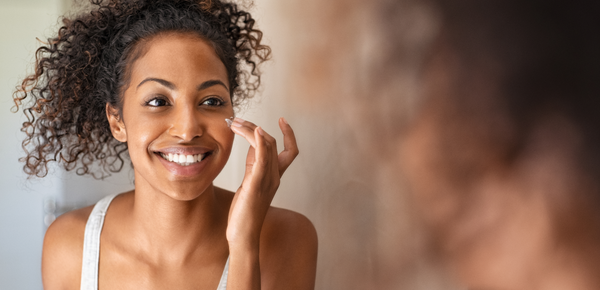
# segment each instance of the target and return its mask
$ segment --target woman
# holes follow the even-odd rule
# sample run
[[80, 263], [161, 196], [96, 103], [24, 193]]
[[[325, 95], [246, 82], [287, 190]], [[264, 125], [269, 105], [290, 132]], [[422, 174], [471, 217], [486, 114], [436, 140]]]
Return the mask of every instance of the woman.
[[[233, 119], [234, 107], [252, 95], [261, 82], [257, 66], [269, 57], [270, 49], [261, 44], [261, 32], [253, 28], [254, 19], [234, 4], [217, 1], [116, 1], [92, 1], [94, 9], [71, 20], [66, 19], [57, 36], [37, 51], [36, 72], [24, 81], [16, 94], [15, 101], [30, 119], [21, 129], [28, 134], [23, 146], [27, 151], [25, 170], [29, 175], [46, 176], [48, 162], [57, 161], [68, 170], [77, 169], [78, 174], [104, 174], [121, 170], [127, 152], [134, 168], [135, 189], [126, 193], [109, 196], [94, 206], [63, 214], [49, 227], [44, 241], [42, 272], [44, 289], [313, 289], [314, 285], [317, 244], [314, 226], [300, 214], [269, 206], [282, 175], [298, 153], [293, 131], [283, 118], [278, 121], [284, 136], [284, 151], [278, 155], [274, 138], [256, 125], [238, 118]], [[244, 180], [236, 193], [214, 187], [212, 182], [228, 160], [235, 132], [250, 143]]]

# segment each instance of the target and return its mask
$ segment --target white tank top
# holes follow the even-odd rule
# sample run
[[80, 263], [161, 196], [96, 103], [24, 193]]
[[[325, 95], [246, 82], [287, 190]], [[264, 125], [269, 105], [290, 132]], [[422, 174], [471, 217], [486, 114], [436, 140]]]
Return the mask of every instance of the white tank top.
[[[106, 197], [99, 201], [94, 207], [92, 212], [89, 217], [85, 228], [83, 254], [82, 265], [81, 290], [98, 290], [98, 273], [99, 263], [100, 241], [100, 236], [102, 229], [106, 212], [111, 202], [116, 195], [117, 194]], [[226, 285], [228, 273], [228, 268], [229, 258], [228, 258], [223, 271], [217, 290], [226, 290]]]

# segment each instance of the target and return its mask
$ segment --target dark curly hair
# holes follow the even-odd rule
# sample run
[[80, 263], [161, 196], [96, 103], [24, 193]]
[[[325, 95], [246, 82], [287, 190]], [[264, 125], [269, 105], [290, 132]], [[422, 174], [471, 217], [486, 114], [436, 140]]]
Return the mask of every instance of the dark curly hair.
[[194, 33], [211, 43], [227, 70], [233, 104], [237, 107], [246, 100], [254, 95], [260, 84], [260, 71], [256, 67], [270, 57], [271, 49], [261, 43], [262, 32], [254, 27], [255, 21], [248, 12], [239, 9], [237, 5], [216, 0], [107, 0], [91, 0], [92, 9], [72, 19], [63, 18], [64, 25], [58, 30], [58, 35], [36, 50], [35, 72], [24, 79], [14, 94], [15, 111], [22, 109], [27, 118], [21, 129], [27, 135], [22, 145], [27, 155], [21, 159], [27, 175], [42, 177], [48, 174], [48, 163], [56, 161], [67, 170], [75, 170], [78, 175], [88, 174], [101, 179], [121, 170], [128, 156], [126, 143], [122, 143], [113, 138], [106, 115], [106, 103], [110, 104], [120, 115], [122, 107], [122, 94], [128, 85], [129, 77], [128, 67], [142, 54], [143, 43], [158, 34], [172, 32]]

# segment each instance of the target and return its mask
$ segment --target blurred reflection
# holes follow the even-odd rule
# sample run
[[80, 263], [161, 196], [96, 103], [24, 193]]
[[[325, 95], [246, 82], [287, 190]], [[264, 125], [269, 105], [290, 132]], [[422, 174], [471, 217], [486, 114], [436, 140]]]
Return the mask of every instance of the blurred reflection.
[[[475, 289], [599, 289], [598, 280], [600, 229], [597, 211], [600, 174], [599, 143], [599, 71], [598, 4], [583, 1], [443, 0], [436, 1], [388, 0], [362, 1], [324, 1], [308, 0], [276, 5], [284, 14], [278, 23], [285, 23], [273, 39], [286, 39], [285, 51], [279, 90], [303, 122], [300, 169], [295, 170], [295, 187], [282, 190], [303, 192], [304, 211], [316, 222], [320, 239], [318, 289], [453, 289], [453, 283]], [[439, 268], [443, 265], [458, 278], [454, 282]]]
[[467, 285], [487, 289], [596, 289], [600, 287], [597, 273], [600, 262], [600, 227], [598, 214], [600, 169], [599, 149], [600, 110], [598, 77], [600, 77], [598, 52], [600, 47], [597, 35], [599, 4], [584, 1], [438, 1], [442, 19], [441, 30], [423, 71], [424, 106], [410, 129], [400, 158], [426, 221], [433, 231], [437, 248]]

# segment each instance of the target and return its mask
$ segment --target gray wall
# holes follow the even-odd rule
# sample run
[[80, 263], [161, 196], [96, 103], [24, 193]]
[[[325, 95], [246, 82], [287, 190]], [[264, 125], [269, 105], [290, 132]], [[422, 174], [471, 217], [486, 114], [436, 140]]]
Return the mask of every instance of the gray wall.
[[54, 175], [42, 181], [26, 181], [25, 176], [22, 172], [22, 166], [16, 158], [23, 155], [20, 144], [23, 135], [19, 130], [23, 117], [21, 113], [17, 114], [9, 112], [13, 104], [11, 95], [20, 78], [24, 77], [30, 64], [36, 45], [36, 37], [42, 39], [48, 27], [56, 23], [59, 7], [58, 0], [37, 1], [0, 1], [0, 134], [3, 138], [0, 147], [2, 154], [0, 172], [0, 289], [42, 289], [40, 273], [41, 248], [44, 230], [43, 215], [43, 200], [58, 195], [61, 189], [60, 175]]

